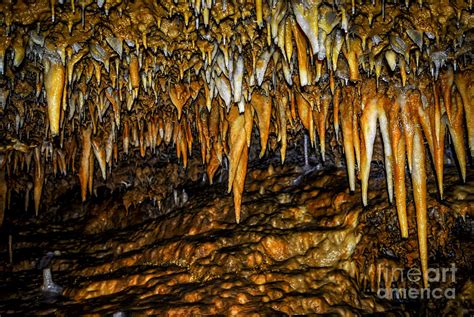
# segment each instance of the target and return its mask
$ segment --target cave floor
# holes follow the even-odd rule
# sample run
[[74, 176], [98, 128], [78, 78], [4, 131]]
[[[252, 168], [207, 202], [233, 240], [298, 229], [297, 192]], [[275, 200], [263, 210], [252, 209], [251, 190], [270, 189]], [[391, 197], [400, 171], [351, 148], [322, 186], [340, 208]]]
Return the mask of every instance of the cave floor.
[[[430, 267], [437, 268], [451, 267], [453, 262], [458, 270], [454, 280], [434, 281], [429, 287], [444, 290], [452, 287], [456, 293], [454, 300], [444, 297], [440, 299], [383, 298], [379, 290], [417, 288], [421, 286], [399, 276], [389, 286], [386, 280], [391, 272], [419, 267], [416, 225], [411, 190], [408, 190], [409, 239], [400, 239], [395, 207], [388, 202], [383, 171], [374, 170], [369, 187], [369, 206], [364, 208], [360, 201], [360, 186], [354, 194], [348, 191], [345, 169], [335, 168], [306, 170], [285, 166], [253, 168], [248, 174], [244, 195], [241, 223], [235, 224], [231, 195], [226, 194], [226, 183], [217, 181], [212, 185], [204, 185], [199, 181], [182, 184], [159, 201], [146, 198], [125, 208], [127, 193], [140, 183], [114, 192], [99, 189], [98, 196], [81, 205], [77, 192], [63, 195], [56, 205], [52, 205], [37, 218], [22, 216], [1, 232], [0, 267], [0, 314], [34, 314], [38, 315], [105, 314], [129, 315], [140, 314], [176, 315], [229, 314], [251, 315], [320, 314], [355, 315], [382, 312], [398, 315], [408, 312], [413, 315], [452, 314], [473, 314], [474, 210], [474, 171], [468, 168], [467, 183], [462, 184], [454, 167], [445, 169], [445, 200], [437, 200], [436, 184], [428, 181], [428, 199]], [[44, 295], [40, 289], [43, 282], [41, 272], [42, 267], [51, 267], [54, 282], [65, 288], [61, 296]], [[12, 263], [9, 262], [8, 236], [12, 237]]]

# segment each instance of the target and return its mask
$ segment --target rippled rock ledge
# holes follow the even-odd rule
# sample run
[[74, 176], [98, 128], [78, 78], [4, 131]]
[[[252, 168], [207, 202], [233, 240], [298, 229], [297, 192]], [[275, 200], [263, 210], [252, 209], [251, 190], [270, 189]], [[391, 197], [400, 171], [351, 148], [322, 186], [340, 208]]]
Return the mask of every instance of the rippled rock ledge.
[[[392, 272], [403, 269], [419, 268], [419, 260], [414, 209], [412, 196], [408, 205], [409, 225], [409, 239], [401, 239], [394, 205], [389, 205], [385, 191], [374, 189], [383, 187], [383, 169], [374, 169], [370, 185], [369, 206], [364, 208], [360, 202], [360, 187], [352, 195], [347, 188], [347, 179], [343, 168], [309, 169], [288, 166], [270, 165], [251, 168], [246, 184], [241, 223], [235, 224], [231, 195], [226, 194], [225, 180], [210, 186], [203, 186], [201, 176], [191, 171], [182, 177], [177, 165], [170, 163], [158, 168], [140, 168], [133, 179], [120, 181], [114, 191], [98, 188], [98, 197], [82, 206], [78, 194], [66, 192], [38, 219], [11, 220], [10, 231], [2, 232], [0, 279], [0, 314], [45, 314], [68, 315], [72, 313], [132, 315], [150, 314], [165, 315], [206, 315], [213, 314], [270, 315], [317, 314], [354, 315], [382, 312], [400, 315], [407, 312], [413, 315], [448, 314], [468, 314], [473, 312], [473, 235], [474, 175], [469, 168], [466, 184], [459, 184], [459, 177], [454, 167], [447, 169], [445, 186], [447, 195], [441, 203], [436, 197], [436, 184], [428, 183], [428, 197], [430, 268], [448, 268], [454, 263], [457, 269], [455, 280], [431, 283], [430, 288], [455, 288], [455, 299], [414, 300], [403, 298], [383, 299], [376, 290], [392, 288], [406, 289], [422, 287], [398, 276], [390, 286], [386, 281]], [[54, 281], [65, 289], [61, 296], [45, 296], [40, 290], [42, 283], [41, 270], [42, 266], [51, 268]], [[12, 263], [9, 263], [8, 236], [12, 239]], [[121, 179], [118, 171], [114, 179]], [[172, 180], [165, 175], [175, 175]]]

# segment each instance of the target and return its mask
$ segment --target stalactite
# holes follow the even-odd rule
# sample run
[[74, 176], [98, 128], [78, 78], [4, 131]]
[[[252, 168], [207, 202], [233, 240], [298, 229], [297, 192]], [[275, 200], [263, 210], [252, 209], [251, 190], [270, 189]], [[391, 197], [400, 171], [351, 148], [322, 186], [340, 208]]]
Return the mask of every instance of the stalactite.
[[65, 81], [65, 70], [63, 66], [60, 62], [52, 60], [45, 59], [45, 88], [48, 101], [48, 115], [51, 134], [55, 136], [59, 134], [59, 126], [61, 111], [61, 105], [62, 97]]
[[400, 106], [397, 99], [391, 103], [389, 113], [389, 129], [391, 144], [393, 150], [394, 176], [395, 198], [401, 234], [403, 238], [408, 238], [408, 225], [406, 207], [406, 194], [405, 175], [406, 153], [404, 132], [400, 115]]
[[428, 287], [428, 230], [426, 197], [427, 194], [426, 189], [426, 177], [425, 154], [425, 150], [422, 135], [420, 129], [415, 127], [413, 144], [412, 159], [413, 164], [412, 173], [412, 179], [416, 213], [418, 239], [420, 254], [420, 259], [423, 276], [423, 283], [425, 288]]
[[243, 114], [239, 114], [237, 107], [232, 107], [227, 118], [230, 124], [229, 136], [230, 148], [229, 158], [230, 164], [229, 174], [228, 191], [233, 190], [235, 214], [236, 222], [239, 223], [241, 215], [241, 203], [245, 180], [248, 158], [248, 146], [246, 138], [242, 134], [247, 132], [246, 130], [247, 122], [252, 119], [252, 118]]
[[42, 194], [43, 190], [44, 180], [45, 178], [44, 163], [40, 147], [36, 147], [34, 150], [34, 159], [35, 163], [34, 178], [34, 197], [35, 213], [37, 217], [39, 212], [40, 207]]
[[6, 211], [7, 199], [7, 195], [8, 189], [5, 174], [6, 157], [4, 155], [0, 155], [0, 226], [3, 224], [5, 212]]
[[344, 98], [340, 105], [342, 125], [342, 132], [344, 152], [346, 161], [346, 166], [348, 175], [349, 183], [349, 187], [351, 191], [355, 191], [355, 155], [354, 138], [358, 138], [358, 135], [353, 136], [353, 106], [351, 101]]
[[457, 89], [460, 93], [464, 109], [467, 127], [468, 135], [468, 142], [471, 154], [471, 157], [474, 157], [474, 111], [473, 92], [474, 82], [472, 78], [472, 72], [464, 71], [456, 73], [455, 78], [455, 82]]
[[[279, 150], [281, 162], [285, 162], [287, 151], [303, 135], [314, 149], [318, 143], [322, 161], [339, 160], [337, 151], [343, 150], [350, 191], [355, 191], [359, 176], [363, 206], [369, 205], [369, 177], [374, 158], [376, 134], [380, 132], [389, 203], [394, 195], [402, 238], [408, 237], [406, 162], [409, 169], [414, 189], [421, 260], [425, 284], [428, 257], [426, 223], [426, 178], [430, 165], [425, 162], [424, 141], [429, 146], [440, 199], [444, 199], [445, 140], [451, 139], [463, 182], [468, 176], [468, 154], [474, 157], [474, 116], [470, 17], [471, 3], [460, 1], [405, 1], [405, 6], [383, 1], [274, 1], [270, 3], [258, 0], [240, 5], [232, 1], [207, 1], [175, 2], [167, 6], [146, 1], [79, 1], [81, 13], [75, 11], [77, 3], [34, 2], [26, 4], [21, 1], [0, 3], [0, 12], [6, 12], [0, 22], [0, 117], [2, 139], [0, 146], [0, 220], [8, 204], [14, 175], [33, 177], [22, 184], [27, 210], [29, 190], [32, 185], [36, 214], [40, 210], [44, 181], [76, 172], [75, 161], [79, 162], [78, 174], [82, 201], [94, 193], [95, 159], [102, 178], [96, 183], [107, 183], [120, 161], [157, 157], [172, 152], [186, 169], [190, 165], [196, 144], [210, 184], [220, 167], [229, 163], [228, 192], [233, 191], [236, 221], [240, 221], [248, 160], [253, 156], [252, 134], [254, 122], [260, 141], [260, 158], [272, 155]], [[34, 156], [33, 176], [29, 171]]]
[[272, 105], [272, 98], [256, 92], [255, 91], [252, 95], [251, 103], [256, 112], [258, 120], [258, 126], [260, 134], [260, 138], [261, 150], [259, 156], [262, 157], [265, 153], [267, 145], [270, 125], [271, 121]]
[[87, 197], [87, 191], [90, 174], [91, 173], [90, 168], [91, 144], [91, 136], [92, 132], [90, 127], [89, 127], [82, 130], [82, 149], [80, 163], [79, 176], [81, 188], [81, 195], [83, 203]]

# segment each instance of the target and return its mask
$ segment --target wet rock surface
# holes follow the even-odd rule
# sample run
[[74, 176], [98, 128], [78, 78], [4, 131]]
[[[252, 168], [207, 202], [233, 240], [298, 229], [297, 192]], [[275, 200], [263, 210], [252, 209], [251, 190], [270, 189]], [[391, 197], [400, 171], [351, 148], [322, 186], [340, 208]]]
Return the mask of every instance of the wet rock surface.
[[[428, 192], [430, 267], [450, 267], [453, 262], [458, 270], [455, 279], [441, 283], [433, 282], [430, 287], [455, 288], [456, 299], [414, 300], [399, 298], [386, 299], [376, 295], [379, 288], [421, 288], [409, 281], [394, 277], [392, 285], [387, 286], [387, 276], [399, 268], [406, 270], [419, 266], [419, 259], [413, 201], [408, 204], [409, 239], [401, 239], [395, 207], [388, 204], [385, 191], [369, 191], [369, 207], [361, 207], [359, 186], [354, 194], [348, 191], [345, 170], [341, 168], [309, 169], [271, 164], [251, 168], [246, 184], [240, 225], [235, 223], [231, 197], [226, 193], [225, 182], [203, 187], [197, 171], [194, 177], [179, 178], [180, 172], [175, 172], [176, 179], [162, 188], [161, 208], [149, 190], [164, 182], [154, 168], [142, 170], [131, 179], [132, 185], [121, 185], [113, 192], [100, 188], [98, 197], [83, 205], [76, 193], [58, 200], [58, 205], [36, 219], [13, 221], [9, 232], [2, 232], [0, 312], [7, 314], [110, 314], [120, 312], [128, 314], [187, 315], [212, 314], [269, 315], [320, 314], [355, 315], [380, 312], [402, 315], [404, 311], [417, 315], [443, 311], [447, 314], [473, 312], [472, 298], [473, 228], [474, 176], [470, 169], [466, 184], [460, 184], [455, 168], [447, 169], [445, 179], [447, 196], [441, 203], [436, 198], [436, 184], [429, 183]], [[50, 267], [54, 282], [65, 289], [60, 296], [45, 295], [41, 291], [43, 266]], [[373, 177], [369, 186], [382, 189], [383, 178]], [[163, 175], [178, 167], [170, 163], [160, 167]], [[8, 235], [12, 236], [12, 264], [8, 260]], [[155, 174], [148, 185], [139, 181], [141, 175], [144, 179]], [[127, 208], [127, 197], [135, 197]], [[145, 198], [137, 198], [140, 191]]]

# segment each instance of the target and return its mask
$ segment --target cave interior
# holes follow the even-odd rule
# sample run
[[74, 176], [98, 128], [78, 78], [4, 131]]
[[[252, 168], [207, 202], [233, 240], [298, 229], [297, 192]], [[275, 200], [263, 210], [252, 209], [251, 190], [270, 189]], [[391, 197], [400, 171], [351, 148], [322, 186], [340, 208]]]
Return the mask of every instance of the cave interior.
[[385, 314], [395, 316], [472, 316], [474, 312], [474, 14], [471, 0], [7, 0], [0, 2], [0, 315], [123, 316], [146, 315], [186, 316], [207, 315], [274, 316], [319, 314], [350, 316]]

